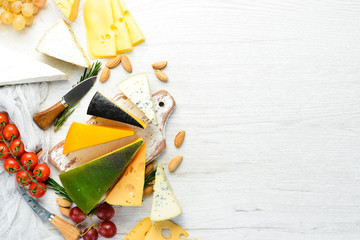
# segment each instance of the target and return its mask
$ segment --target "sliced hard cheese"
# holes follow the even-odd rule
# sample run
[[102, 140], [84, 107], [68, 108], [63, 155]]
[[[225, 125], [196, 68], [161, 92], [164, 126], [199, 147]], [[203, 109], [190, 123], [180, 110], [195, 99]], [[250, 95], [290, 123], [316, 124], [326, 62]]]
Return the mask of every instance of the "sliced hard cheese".
[[112, 7], [113, 13], [114, 24], [112, 27], [113, 32], [115, 33], [116, 45], [117, 53], [123, 53], [131, 51], [133, 47], [129, 34], [121, 9], [120, 5], [119, 0], [111, 0]]
[[117, 184], [116, 184], [108, 194], [105, 199], [106, 202], [112, 205], [131, 206], [141, 206], [142, 202], [143, 192], [144, 186], [145, 170], [146, 148], [145, 143], [139, 150], [136, 156], [132, 162], [126, 170], [124, 174]]
[[143, 139], [141, 138], [125, 146], [103, 156], [89, 162], [74, 169], [68, 171], [59, 175], [60, 180], [66, 191], [77, 206], [86, 214], [87, 214], [93, 209], [103, 196], [113, 184], [122, 174], [135, 155], [138, 150], [143, 143]]
[[139, 44], [145, 40], [145, 38], [143, 34], [130, 13], [123, 0], [118, 0], [120, 4], [123, 15], [129, 32], [132, 43], [134, 46], [138, 44]]
[[163, 168], [160, 162], [156, 171], [154, 188], [152, 208], [151, 211], [151, 220], [156, 221], [161, 221], [173, 218], [183, 213], [181, 207], [174, 194], [170, 184], [166, 176]]
[[78, 14], [78, 12], [79, 4], [80, 0], [55, 0], [56, 3], [65, 16], [71, 21], [74, 21], [76, 18]]
[[[168, 220], [167, 221], [155, 222], [154, 224], [146, 235], [145, 239], [143, 240], [179, 240], [183, 239], [189, 235], [186, 231], [176, 224]], [[172, 236], [167, 236], [162, 232], [163, 228], [165, 230], [169, 230], [171, 235]]]
[[133, 229], [132, 230], [123, 240], [144, 240], [146, 234], [150, 229], [152, 226], [150, 219], [151, 218], [145, 218]]
[[41, 62], [31, 59], [26, 56], [16, 52], [4, 47], [0, 46], [0, 70], [1, 74], [0, 79], [0, 86], [3, 85], [19, 84], [49, 81], [68, 80], [67, 75], [62, 72], [61, 71]]
[[36, 48], [37, 51], [42, 53], [56, 58], [82, 67], [88, 68], [92, 67], [91, 66], [90, 62], [82, 48], [70, 26], [61, 18], [58, 22], [49, 29], [47, 31], [41, 39], [38, 44]]
[[87, 36], [87, 42], [88, 54], [93, 58], [97, 58], [115, 56], [116, 54], [116, 48], [115, 37], [111, 27], [113, 24], [113, 17], [111, 4], [111, 0], [86, 0], [84, 7], [84, 19]]
[[157, 124], [157, 121], [151, 92], [148, 80], [146, 73], [142, 73], [129, 78], [117, 85], [118, 87], [124, 94], [128, 98], [155, 124]]
[[107, 98], [103, 95], [101, 93], [97, 92], [92, 99], [89, 105], [87, 112], [88, 115], [91, 115], [108, 119], [125, 123], [133, 125], [141, 128], [145, 128], [146, 127], [146, 123], [139, 119], [122, 108]]
[[73, 122], [67, 134], [64, 145], [63, 152], [65, 154], [93, 146], [112, 141], [122, 138], [134, 135], [133, 129], [129, 128], [119, 128], [102, 126], [85, 124]]

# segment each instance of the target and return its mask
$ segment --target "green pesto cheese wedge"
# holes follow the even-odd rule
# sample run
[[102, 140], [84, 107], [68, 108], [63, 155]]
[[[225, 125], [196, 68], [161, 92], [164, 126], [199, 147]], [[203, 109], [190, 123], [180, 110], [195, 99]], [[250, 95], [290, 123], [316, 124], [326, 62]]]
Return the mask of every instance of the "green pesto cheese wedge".
[[127, 145], [107, 154], [78, 167], [61, 174], [59, 176], [61, 182], [66, 191], [77, 206], [87, 215], [96, 205], [100, 201], [102, 197], [122, 174], [126, 168], [130, 163], [143, 143], [143, 139], [140, 138], [135, 141]]

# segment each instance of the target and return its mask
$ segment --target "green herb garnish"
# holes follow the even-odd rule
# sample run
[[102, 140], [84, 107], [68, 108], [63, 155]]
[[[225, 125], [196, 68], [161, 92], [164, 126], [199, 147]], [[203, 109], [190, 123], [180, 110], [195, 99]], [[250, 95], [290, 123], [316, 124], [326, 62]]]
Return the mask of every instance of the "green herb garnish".
[[72, 202], [73, 202], [72, 200], [64, 188], [53, 179], [52, 178], [48, 178], [44, 183], [48, 186], [48, 189], [51, 189], [57, 192], [54, 194], [56, 194], [62, 197], [66, 200]]

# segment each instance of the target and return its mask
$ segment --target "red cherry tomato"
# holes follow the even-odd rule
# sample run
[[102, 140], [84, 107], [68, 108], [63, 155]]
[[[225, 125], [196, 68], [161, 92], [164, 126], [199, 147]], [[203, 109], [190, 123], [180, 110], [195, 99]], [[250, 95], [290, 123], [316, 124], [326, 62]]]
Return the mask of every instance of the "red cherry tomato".
[[6, 144], [2, 143], [0, 143], [0, 159], [5, 159], [9, 157], [10, 153], [8, 147], [7, 148]]
[[34, 168], [33, 172], [35, 179], [37, 179], [39, 181], [44, 181], [48, 179], [50, 175], [50, 168], [45, 164], [39, 164]]
[[19, 132], [17, 128], [14, 124], [8, 124], [4, 127], [3, 132], [3, 137], [7, 140], [9, 140], [12, 136], [12, 139], [14, 139], [18, 138], [20, 134], [19, 133]]
[[15, 139], [10, 145], [10, 150], [15, 156], [19, 156], [20, 157], [24, 152], [24, 146], [23, 142], [19, 139]]
[[17, 172], [20, 168], [19, 164], [17, 162], [13, 157], [11, 157], [7, 158], [4, 162], [4, 167], [5, 171], [9, 172], [7, 173], [12, 173]]
[[45, 195], [45, 194], [47, 190], [46, 185], [42, 182], [38, 181], [39, 186], [34, 182], [31, 183], [29, 189], [29, 191], [30, 195], [36, 198], [40, 198]]
[[7, 125], [9, 122], [9, 121], [8, 117], [6, 113], [0, 113], [0, 131], [3, 127], [3, 126]]
[[[21, 160], [20, 162], [22, 166], [24, 166], [25, 169], [30, 170], [34, 169], [34, 168], [38, 163], [38, 158], [36, 154], [32, 152], [27, 152], [21, 155]], [[30, 169], [29, 167], [30, 165]]]
[[27, 175], [33, 176], [32, 172], [26, 172], [23, 170], [19, 170], [21, 171], [18, 171], [16, 175], [16, 179], [18, 183], [18, 184], [22, 186], [22, 185], [27, 186], [31, 183], [31, 180], [29, 176]]

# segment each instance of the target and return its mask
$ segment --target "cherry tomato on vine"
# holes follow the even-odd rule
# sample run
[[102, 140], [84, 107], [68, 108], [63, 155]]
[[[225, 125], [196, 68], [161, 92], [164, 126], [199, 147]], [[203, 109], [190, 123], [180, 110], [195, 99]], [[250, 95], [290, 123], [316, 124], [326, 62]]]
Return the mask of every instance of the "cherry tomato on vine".
[[9, 122], [9, 121], [8, 117], [6, 113], [0, 113], [0, 130], [1, 130], [3, 126], [8, 124]]
[[0, 159], [5, 159], [9, 157], [10, 153], [8, 148], [6, 144], [2, 143], [0, 143]]
[[50, 168], [45, 164], [40, 164], [36, 166], [33, 171], [34, 177], [36, 179], [40, 181], [44, 181], [48, 179], [50, 175]]
[[28, 173], [31, 177], [33, 176], [32, 172], [26, 172], [23, 170], [21, 170], [17, 172], [16, 177], [16, 181], [17, 179], [18, 184], [22, 186], [22, 185], [27, 186], [31, 183], [31, 180], [29, 176], [28, 177]]
[[30, 195], [36, 198], [40, 198], [45, 195], [45, 194], [47, 190], [46, 185], [42, 182], [38, 181], [39, 186], [34, 182], [31, 183], [29, 189], [29, 191]]
[[20, 134], [19, 133], [19, 132], [17, 128], [14, 124], [8, 124], [4, 127], [3, 132], [3, 137], [7, 140], [9, 140], [13, 135], [13, 139], [14, 139], [18, 138]]
[[15, 141], [14, 139], [10, 145], [10, 150], [15, 156], [19, 156], [20, 157], [24, 152], [24, 146], [23, 142], [19, 139], [15, 139]]
[[[32, 152], [26, 152], [21, 155], [21, 160], [20, 162], [22, 166], [24, 166], [25, 169], [30, 170], [34, 169], [34, 168], [38, 163], [38, 158], [36, 154]], [[30, 165], [30, 169], [29, 167]]]
[[4, 162], [4, 167], [5, 171], [9, 172], [7, 173], [12, 173], [17, 172], [20, 168], [19, 164], [17, 162], [13, 157], [11, 157], [7, 158]]

